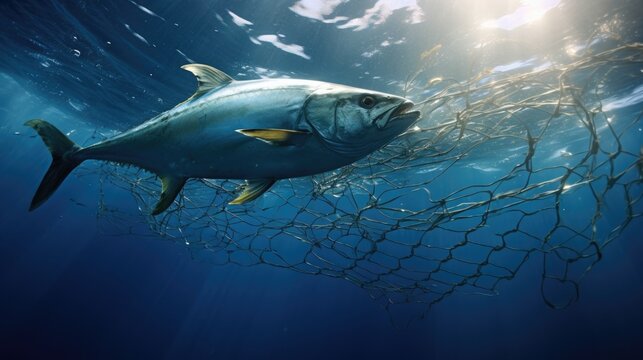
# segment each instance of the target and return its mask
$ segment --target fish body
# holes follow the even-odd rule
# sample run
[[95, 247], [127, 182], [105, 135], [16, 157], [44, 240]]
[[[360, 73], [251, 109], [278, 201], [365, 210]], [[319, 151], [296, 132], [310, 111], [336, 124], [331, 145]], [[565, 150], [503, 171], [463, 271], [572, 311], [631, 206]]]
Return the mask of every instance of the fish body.
[[73, 168], [85, 160], [103, 160], [134, 165], [160, 175], [163, 186], [161, 198], [152, 214], [157, 214], [168, 208], [188, 178], [237, 179], [249, 180], [246, 189], [231, 203], [243, 203], [254, 199], [270, 188], [274, 182], [280, 179], [311, 175], [335, 169], [349, 164], [382, 147], [404, 131], [417, 120], [420, 112], [410, 110], [413, 104], [406, 99], [388, 94], [318, 81], [294, 79], [267, 79], [244, 81], [235, 81], [223, 72], [205, 65], [191, 64], [183, 67], [197, 77], [199, 87], [194, 95], [186, 101], [140, 125], [114, 137], [85, 148], [78, 147], [50, 124], [40, 120], [33, 120], [26, 123], [36, 129], [52, 153], [52, 164], [32, 202], [32, 210], [46, 200]]
[[327, 84], [320, 82], [304, 80], [276, 79], [272, 80], [237, 81], [223, 88], [182, 104], [125, 133], [81, 150], [78, 155], [88, 159], [96, 159], [129, 163], [162, 175], [169, 174], [193, 178], [233, 179], [286, 178], [302, 176], [323, 172], [354, 162], [350, 157], [338, 155], [323, 144], [317, 136], [309, 136], [297, 146], [276, 146], [239, 133], [238, 129], [285, 129], [310, 132], [311, 128], [305, 121], [302, 110], [307, 98], [317, 89]]

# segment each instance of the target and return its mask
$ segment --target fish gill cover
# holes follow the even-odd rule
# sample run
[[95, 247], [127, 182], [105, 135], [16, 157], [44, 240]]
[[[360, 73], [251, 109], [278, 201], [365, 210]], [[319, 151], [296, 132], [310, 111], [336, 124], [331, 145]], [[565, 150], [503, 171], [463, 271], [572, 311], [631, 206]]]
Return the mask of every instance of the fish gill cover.
[[[547, 305], [558, 308], [571, 304], [579, 297], [579, 282], [602, 256], [603, 251], [631, 222], [640, 221], [643, 171], [640, 104], [637, 112], [618, 112], [641, 103], [643, 45], [610, 32], [622, 15], [615, 10], [583, 40], [565, 48], [566, 54], [530, 58], [492, 67], [485, 63], [494, 54], [516, 46], [515, 40], [480, 42], [472, 51], [478, 61], [467, 65], [467, 77], [447, 70], [460, 43], [434, 45], [416, 55], [417, 68], [389, 83], [421, 107], [422, 120], [383, 149], [354, 164], [329, 173], [278, 182], [262, 199], [242, 206], [227, 205], [241, 185], [240, 181], [191, 179], [171, 208], [156, 218], [148, 215], [159, 196], [160, 184], [153, 174], [109, 164], [85, 166], [76, 172], [82, 176], [98, 176], [101, 190], [97, 210], [103, 231], [118, 235], [133, 234], [157, 236], [186, 244], [198, 258], [217, 264], [266, 265], [347, 280], [362, 288], [391, 311], [413, 307], [421, 317], [435, 304], [455, 293], [498, 294], [503, 280], [512, 280], [530, 257], [542, 261], [542, 296]], [[299, 16], [344, 31], [358, 32], [383, 23], [398, 10], [405, 11], [405, 22], [416, 25], [429, 15], [415, 2], [380, 1], [361, 16], [333, 15], [344, 6], [352, 6], [344, 1], [298, 1], [288, 9]], [[274, 48], [307, 62], [317, 56], [281, 34], [263, 34], [253, 29], [257, 24], [228, 9], [212, 14], [223, 28], [236, 27], [235, 37], [256, 45], [272, 44]], [[482, 28], [512, 31], [560, 5], [560, 1], [547, 1], [533, 9], [533, 2], [526, 2], [514, 12], [482, 24]], [[99, 83], [129, 81], [130, 69], [117, 59], [103, 66], [122, 70], [119, 76], [97, 79], [100, 90], [81, 102], [69, 99], [70, 106], [81, 112], [108, 90]], [[360, 54], [364, 61], [380, 55], [384, 48], [405, 43], [406, 39], [389, 38]], [[136, 106], [114, 101], [110, 113], [152, 112], [131, 101], [132, 93], [120, 94]], [[130, 191], [138, 205], [137, 210], [111, 200], [115, 187]], [[128, 22], [120, 29], [147, 48], [157, 45]], [[285, 74], [267, 68], [245, 66], [240, 76], [272, 77]], [[158, 87], [137, 85], [134, 92], [144, 88], [142, 96], [155, 98], [157, 93], [175, 93], [164, 83]], [[36, 51], [32, 54], [47, 69], [57, 61]], [[157, 21], [169, 21], [148, 8], [131, 2]], [[90, 47], [103, 54], [99, 32]], [[193, 56], [176, 47], [176, 54], [191, 63]], [[29, 40], [32, 48], [44, 48], [37, 36]], [[55, 9], [69, 19], [74, 17], [56, 2]], [[156, 68], [164, 68], [163, 58], [150, 59]]]

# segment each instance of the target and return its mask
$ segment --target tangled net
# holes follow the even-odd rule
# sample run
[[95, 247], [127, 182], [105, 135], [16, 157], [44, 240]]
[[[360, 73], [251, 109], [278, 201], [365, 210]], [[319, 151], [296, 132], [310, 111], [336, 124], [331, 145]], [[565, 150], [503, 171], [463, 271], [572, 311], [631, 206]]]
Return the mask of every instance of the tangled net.
[[[407, 91], [426, 94], [421, 122], [386, 147], [353, 165], [311, 177], [282, 180], [259, 200], [243, 206], [227, 206], [241, 182], [225, 180], [191, 180], [173, 206], [159, 217], [146, 216], [159, 196], [159, 182], [153, 175], [112, 165], [102, 165], [102, 181], [131, 191], [139, 206], [140, 214], [154, 234], [186, 243], [195, 255], [215, 263], [246, 265], [266, 264], [305, 273], [345, 279], [364, 289], [390, 309], [397, 304], [420, 304], [423, 316], [429, 308], [455, 292], [495, 295], [502, 280], [511, 280], [530, 257], [541, 256], [543, 263], [541, 292], [548, 306], [564, 307], [578, 299], [578, 282], [602, 256], [603, 249], [641, 214], [641, 189], [643, 166], [640, 138], [641, 115], [617, 116], [607, 111], [619, 107], [606, 101], [622, 90], [623, 85], [642, 83], [643, 44], [631, 44], [593, 55], [564, 66], [552, 66], [532, 72], [507, 75], [485, 72], [465, 82], [445, 79], [428, 81], [426, 68], [422, 68], [407, 80]], [[131, 216], [103, 195], [99, 212], [110, 228], [118, 224], [121, 232], [135, 232]]]

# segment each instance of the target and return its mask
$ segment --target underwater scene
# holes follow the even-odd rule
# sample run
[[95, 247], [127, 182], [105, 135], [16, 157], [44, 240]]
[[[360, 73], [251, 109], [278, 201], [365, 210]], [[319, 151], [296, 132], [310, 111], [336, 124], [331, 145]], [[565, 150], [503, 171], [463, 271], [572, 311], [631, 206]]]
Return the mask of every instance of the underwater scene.
[[242, 359], [635, 359], [643, 357], [643, 118], [643, 4], [636, 0], [294, 0], [256, 1], [177, 0], [15, 1], [0, 2], [0, 181], [3, 203], [0, 213], [0, 354], [3, 359], [99, 358]]

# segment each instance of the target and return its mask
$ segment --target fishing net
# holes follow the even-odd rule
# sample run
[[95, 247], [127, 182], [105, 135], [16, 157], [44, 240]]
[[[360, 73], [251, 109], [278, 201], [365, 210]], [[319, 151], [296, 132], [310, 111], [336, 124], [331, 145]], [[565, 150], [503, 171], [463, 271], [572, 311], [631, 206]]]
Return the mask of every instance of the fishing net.
[[[139, 210], [129, 215], [122, 204], [110, 203], [110, 196], [102, 195], [99, 213], [106, 232], [137, 233], [136, 216], [157, 236], [185, 243], [195, 256], [217, 264], [268, 265], [310, 274], [345, 279], [364, 289], [389, 310], [400, 304], [417, 304], [425, 311], [454, 292], [496, 295], [502, 282], [512, 280], [530, 257], [542, 260], [542, 295], [548, 306], [564, 307], [578, 299], [578, 283], [601, 257], [604, 248], [641, 214], [641, 185], [643, 169], [641, 144], [641, 112], [618, 113], [619, 107], [624, 107], [622, 93], [634, 93], [642, 78], [643, 44], [629, 44], [584, 57], [566, 65], [549, 64], [526, 72], [497, 72], [485, 70], [465, 81], [429, 78], [430, 65], [423, 66], [409, 78], [404, 89], [422, 108], [423, 116], [419, 123], [383, 149], [352, 165], [312, 177], [281, 180], [263, 197], [246, 205], [227, 205], [241, 185], [241, 181], [192, 179], [169, 210], [155, 218], [147, 215], [159, 197], [159, 180], [142, 171], [110, 165], [101, 166], [101, 185], [111, 184], [132, 192]], [[428, 65], [438, 48], [423, 54]]]

